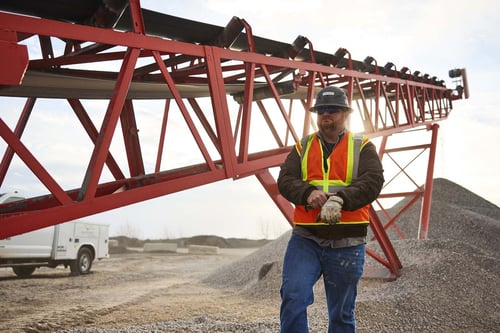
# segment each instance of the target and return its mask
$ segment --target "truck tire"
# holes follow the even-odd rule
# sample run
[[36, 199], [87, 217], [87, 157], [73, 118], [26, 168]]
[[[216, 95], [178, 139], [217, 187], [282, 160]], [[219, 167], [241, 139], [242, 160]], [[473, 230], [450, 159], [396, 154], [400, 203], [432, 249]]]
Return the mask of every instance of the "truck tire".
[[84, 247], [79, 250], [78, 255], [76, 260], [71, 261], [70, 265], [71, 275], [76, 275], [87, 274], [90, 272], [92, 265], [93, 257], [91, 252], [90, 249]]
[[19, 277], [27, 277], [29, 276], [35, 271], [36, 267], [37, 266], [15, 266], [13, 267], [12, 268], [14, 273]]

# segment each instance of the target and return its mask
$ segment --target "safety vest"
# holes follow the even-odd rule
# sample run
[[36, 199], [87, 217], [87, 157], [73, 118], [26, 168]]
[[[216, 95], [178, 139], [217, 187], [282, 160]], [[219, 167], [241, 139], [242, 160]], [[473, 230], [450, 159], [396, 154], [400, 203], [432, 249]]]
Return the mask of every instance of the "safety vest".
[[[351, 184], [352, 180], [357, 177], [359, 154], [364, 145], [368, 142], [368, 138], [363, 136], [346, 131], [333, 150], [326, 162], [326, 167], [325, 169], [323, 154], [324, 154], [320, 139], [316, 133], [307, 136], [297, 143], [295, 147], [301, 159], [302, 180], [325, 192], [334, 193]], [[325, 225], [324, 221], [316, 221], [321, 209], [307, 209], [302, 205], [296, 205], [294, 212], [294, 223], [300, 225]], [[368, 205], [353, 211], [342, 210], [341, 219], [338, 224], [350, 225], [359, 224], [369, 224], [369, 205]]]

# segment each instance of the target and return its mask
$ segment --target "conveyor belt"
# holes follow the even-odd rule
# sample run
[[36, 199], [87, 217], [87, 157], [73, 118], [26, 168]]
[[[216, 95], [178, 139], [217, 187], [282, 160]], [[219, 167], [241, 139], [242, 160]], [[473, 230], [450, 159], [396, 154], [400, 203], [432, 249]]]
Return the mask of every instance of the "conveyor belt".
[[[123, 31], [131, 31], [132, 24], [127, 0], [1, 0], [0, 10], [13, 13], [82, 24], [104, 26]], [[116, 81], [116, 77], [112, 72], [108, 79], [95, 79], [96, 75], [71, 75], [71, 68], [62, 74], [60, 69], [48, 67], [40, 71], [30, 70], [24, 75], [22, 86], [0, 86], [0, 96], [55, 98], [64, 98], [111, 99]], [[241, 51], [248, 50], [247, 34], [237, 29], [228, 41], [224, 39], [225, 35], [235, 18], [228, 23], [228, 27], [222, 27], [143, 9], [142, 13], [147, 34], [173, 40], [205, 45], [215, 45]], [[294, 61], [310, 61], [311, 53], [307, 46], [307, 39], [301, 36], [296, 39], [301, 45], [297, 50], [295, 42], [286, 43], [253, 36], [255, 52], [276, 57], [290, 58], [290, 50], [296, 50], [293, 57]], [[139, 99], [158, 99], [171, 98], [172, 96], [166, 84], [147, 81], [141, 81], [141, 75], [137, 75], [128, 92], [128, 98]], [[392, 66], [375, 66], [369, 61], [361, 61], [351, 60], [353, 70], [371, 73], [377, 72], [382, 75], [395, 76], [408, 80], [422, 82], [424, 78], [403, 71], [398, 72], [392, 71]], [[347, 69], [347, 60], [342, 52], [331, 54], [314, 51], [315, 63]], [[207, 84], [177, 84], [182, 97], [209, 97], [210, 93]], [[245, 88], [243, 82], [233, 84], [226, 84], [227, 93], [239, 98]], [[282, 97], [306, 99], [306, 89], [302, 88], [293, 93]], [[170, 67], [190, 60], [178, 57], [171, 59]], [[435, 77], [431, 79], [426, 75], [426, 83], [444, 86], [443, 80], [438, 82]], [[144, 75], [158, 69], [155, 63], [145, 66]], [[111, 12], [105, 3], [112, 3], [115, 7]], [[261, 98], [273, 97], [265, 92]], [[255, 88], [262, 87], [262, 84], [256, 83]]]
[[[118, 14], [103, 13], [106, 9], [103, 3], [111, 1], [96, 0], [1, 0], [0, 5], [0, 10], [3, 11], [83, 24], [96, 24], [96, 16], [102, 17], [107, 15], [107, 19], [116, 21], [106, 22], [108, 26], [118, 30], [127, 31], [132, 31], [130, 11], [126, 8], [127, 0], [116, 0], [112, 3], [123, 3], [124, 9]], [[223, 31], [224, 27], [203, 23], [149, 10], [143, 8], [142, 13], [147, 34], [175, 40], [206, 45], [214, 45]], [[288, 58], [288, 51], [292, 48], [293, 40], [289, 43], [253, 36], [256, 53]], [[372, 73], [377, 69], [380, 74], [392, 76], [396, 74], [401, 78], [420, 81], [422, 78], [414, 78], [411, 74], [402, 72], [395, 72], [390, 68], [378, 66], [352, 59], [352, 69]], [[347, 68], [348, 64], [343, 54], [332, 54], [314, 51], [315, 63], [342, 68]], [[246, 50], [248, 46], [246, 33], [242, 32], [227, 47], [236, 50]], [[297, 61], [310, 61], [310, 49], [302, 48], [293, 58]], [[428, 83], [441, 85], [441, 82], [430, 82]]]
[[[103, 7], [103, 0], [1, 0], [0, 5], [0, 10], [8, 12], [82, 24], [90, 24], [96, 21], [91, 18]], [[224, 29], [223, 27], [182, 18], [145, 9], [142, 10], [146, 34], [181, 41], [208, 45], [212, 45]], [[254, 36], [256, 52], [276, 56], [283, 55], [291, 44]], [[117, 22], [109, 22], [115, 29], [125, 31], [132, 31], [132, 25], [130, 11], [126, 9], [123, 14], [116, 18]], [[248, 49], [246, 36], [243, 32], [231, 45], [231, 49], [240, 50]], [[297, 60], [303, 60], [309, 56], [305, 50], [302, 55], [298, 55]], [[330, 55], [317, 52], [320, 61]]]
[[37, 0], [0, 0], [0, 10], [2, 11], [15, 13], [50, 19], [79, 23], [83, 22], [94, 14], [102, 3], [102, 0], [45, 0], [41, 1]]
[[[116, 83], [114, 80], [94, 79], [48, 73], [44, 72], [31, 71], [27, 71], [24, 78], [22, 86], [6, 86], [0, 87], [0, 96], [19, 97], [60, 98], [103, 99], [109, 99], [112, 97], [114, 88]], [[163, 83], [132, 82], [128, 92], [127, 97], [133, 99], [160, 99], [173, 98], [167, 84]], [[207, 85], [202, 84], [198, 85], [190, 84], [178, 84], [176, 87], [183, 98], [187, 98], [210, 97], [210, 93]], [[228, 94], [235, 95], [242, 93], [245, 88], [243, 84], [229, 84], [224, 86]], [[306, 99], [307, 87], [300, 87], [295, 93], [279, 96], [282, 98]], [[267, 86], [266, 84], [256, 84], [255, 89]]]

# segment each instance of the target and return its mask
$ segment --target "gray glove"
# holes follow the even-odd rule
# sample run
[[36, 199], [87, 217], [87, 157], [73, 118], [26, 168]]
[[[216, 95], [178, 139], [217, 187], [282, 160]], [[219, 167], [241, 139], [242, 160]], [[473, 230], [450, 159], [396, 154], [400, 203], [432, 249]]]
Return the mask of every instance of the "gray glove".
[[322, 206], [320, 214], [320, 219], [324, 222], [331, 225], [335, 224], [340, 221], [341, 217], [341, 212], [343, 203], [343, 199], [338, 196], [334, 195], [329, 197], [325, 204]]

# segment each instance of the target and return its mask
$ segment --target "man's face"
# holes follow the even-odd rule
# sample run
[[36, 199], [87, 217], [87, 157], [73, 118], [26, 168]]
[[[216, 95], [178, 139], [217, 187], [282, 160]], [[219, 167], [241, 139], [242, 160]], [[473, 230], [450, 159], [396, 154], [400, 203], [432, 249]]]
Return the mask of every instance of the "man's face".
[[317, 119], [317, 123], [320, 133], [326, 136], [334, 135], [335, 137], [341, 131], [345, 128], [345, 123], [347, 118], [348, 112], [342, 111], [341, 110], [333, 113], [325, 112], [324, 113], [318, 112]]

